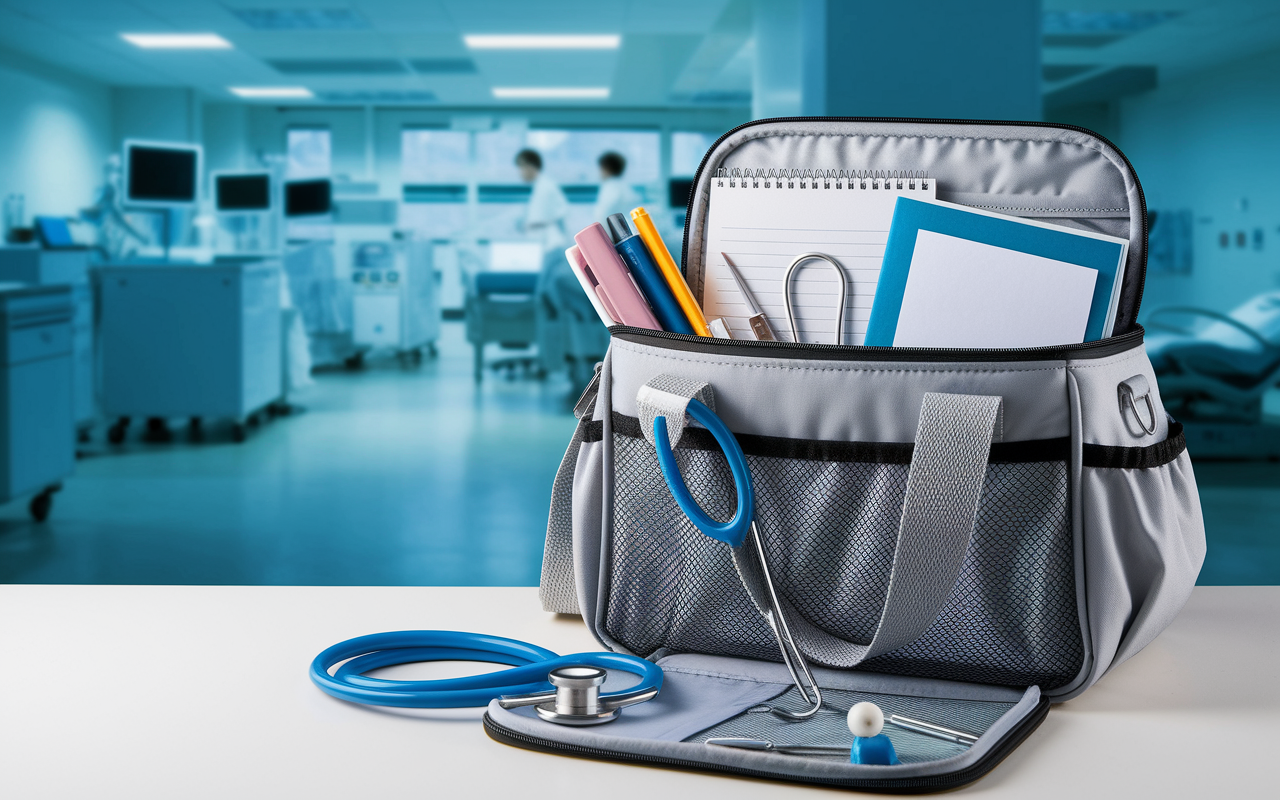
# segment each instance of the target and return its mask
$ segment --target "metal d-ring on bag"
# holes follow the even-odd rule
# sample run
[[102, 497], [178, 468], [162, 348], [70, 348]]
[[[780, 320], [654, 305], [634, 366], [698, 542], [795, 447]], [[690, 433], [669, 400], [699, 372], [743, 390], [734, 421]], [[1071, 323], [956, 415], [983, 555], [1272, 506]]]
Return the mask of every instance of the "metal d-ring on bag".
[[[820, 710], [823, 698], [801, 645], [805, 640], [829, 650], [833, 644], [845, 652], [850, 667], [918, 640], [934, 621], [955, 584], [969, 546], [1001, 402], [1000, 397], [926, 393], [923, 399], [890, 580], [879, 624], [868, 645], [840, 642], [804, 622], [788, 609], [770, 571], [765, 543], [754, 516], [755, 499], [750, 470], [744, 451], [731, 430], [711, 408], [714, 400], [709, 384], [663, 374], [639, 388], [637, 402], [642, 432], [655, 447], [660, 468], [676, 504], [701, 533], [729, 545], [743, 586], [771, 628], [788, 671], [802, 699], [810, 706], [799, 713], [773, 707], [771, 713], [788, 720], [807, 720]], [[731, 521], [719, 523], [704, 512], [687, 488], [673, 452], [685, 429], [687, 414], [712, 434], [728, 462], [737, 495], [737, 508]], [[754, 563], [743, 556], [748, 531], [756, 554]], [[797, 638], [788, 617], [803, 625]]]

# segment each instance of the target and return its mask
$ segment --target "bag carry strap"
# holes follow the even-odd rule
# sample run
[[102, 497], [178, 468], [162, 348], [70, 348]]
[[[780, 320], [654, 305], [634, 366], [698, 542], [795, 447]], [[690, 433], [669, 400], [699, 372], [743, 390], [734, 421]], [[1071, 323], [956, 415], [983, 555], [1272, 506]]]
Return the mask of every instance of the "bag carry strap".
[[[916, 641], [931, 627], [951, 593], [962, 568], [972, 535], [1001, 403], [1001, 397], [926, 393], [923, 399], [889, 585], [880, 620], [870, 643], [862, 645], [839, 639], [808, 623], [783, 597], [779, 599], [799, 647], [810, 658], [827, 666], [848, 668]], [[759, 573], [755, 555], [742, 552], [753, 545], [749, 538], [745, 547], [732, 550], [734, 563], [752, 600], [762, 614], [769, 607], [767, 589]]]

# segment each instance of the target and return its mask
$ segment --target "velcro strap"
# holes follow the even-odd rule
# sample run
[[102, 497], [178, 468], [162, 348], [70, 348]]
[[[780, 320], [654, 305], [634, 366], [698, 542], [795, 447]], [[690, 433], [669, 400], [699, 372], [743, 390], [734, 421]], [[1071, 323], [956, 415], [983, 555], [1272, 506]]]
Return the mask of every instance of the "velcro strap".
[[676, 447], [686, 426], [686, 411], [690, 399], [696, 398], [711, 409], [715, 410], [712, 388], [709, 383], [670, 375], [658, 375], [639, 389], [636, 400], [642, 434], [651, 445], [655, 444], [653, 430], [655, 418], [661, 416], [665, 418], [667, 431], [671, 447]]

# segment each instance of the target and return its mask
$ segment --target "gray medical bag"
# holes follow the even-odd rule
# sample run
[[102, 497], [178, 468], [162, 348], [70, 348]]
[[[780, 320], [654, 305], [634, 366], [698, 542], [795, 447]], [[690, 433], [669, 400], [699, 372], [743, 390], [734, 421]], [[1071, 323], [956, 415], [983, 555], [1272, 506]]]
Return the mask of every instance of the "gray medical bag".
[[[851, 174], [882, 180], [925, 170], [942, 200], [1128, 238], [1128, 260], [1112, 337], [1084, 344], [1010, 350], [881, 348], [711, 339], [617, 326], [597, 378], [579, 405], [579, 423], [554, 485], [540, 593], [547, 611], [579, 614], [604, 647], [656, 660], [666, 675], [662, 694], [602, 727], [570, 728], [544, 722], [527, 710], [489, 709], [484, 724], [494, 738], [519, 746], [575, 755], [861, 789], [905, 792], [947, 789], [982, 777], [1039, 725], [1052, 703], [1073, 698], [1151, 641], [1178, 613], [1192, 590], [1205, 553], [1203, 521], [1181, 425], [1166, 417], [1136, 319], [1143, 290], [1147, 241], [1146, 203], [1132, 166], [1112, 144], [1085, 129], [1047, 124], [920, 120], [796, 118], [751, 122], [725, 134], [706, 155], [693, 185], [681, 262], [694, 295], [702, 297], [709, 193], [714, 180], [767, 181], [771, 170], [806, 168], [813, 182]], [[745, 450], [756, 488], [756, 512], [778, 589], [829, 707], [805, 723], [782, 721], [763, 704], [801, 704], [766, 621], [743, 586], [728, 547], [703, 535], [684, 517], [667, 489], [652, 445], [641, 434], [636, 392], [659, 375], [709, 383], [717, 410]], [[953, 569], [940, 569], [917, 551], [908, 566], [898, 542], [914, 447], [947, 448], [950, 426], [922, 424], [926, 395], [996, 397], [1000, 402], [976, 510], [932, 509], [967, 514], [972, 524]], [[709, 737], [743, 737], [799, 745], [849, 745], [843, 712], [862, 699], [885, 710], [974, 733], [978, 740], [968, 747], [887, 727], [902, 764], [888, 767], [704, 745]], [[911, 565], [950, 585], [924, 612], [931, 621], [911, 643], [862, 662], [855, 654], [897, 610], [885, 610], [891, 573]], [[711, 515], [730, 516], [737, 498], [723, 457], [705, 429], [688, 428], [675, 450], [690, 490]]]

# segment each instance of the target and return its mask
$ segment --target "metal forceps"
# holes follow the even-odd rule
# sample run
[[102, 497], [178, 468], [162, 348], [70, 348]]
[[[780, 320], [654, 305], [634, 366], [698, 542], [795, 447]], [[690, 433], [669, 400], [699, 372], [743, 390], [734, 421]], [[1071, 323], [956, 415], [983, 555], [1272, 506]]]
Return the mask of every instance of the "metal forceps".
[[764, 542], [754, 519], [754, 495], [750, 471], [743, 451], [733, 434], [715, 412], [697, 398], [690, 398], [685, 412], [706, 428], [715, 438], [728, 462], [737, 494], [737, 508], [732, 519], [725, 523], [718, 522], [704, 512], [687, 488], [672, 451], [665, 416], [655, 416], [653, 433], [660, 468], [670, 491], [679, 507], [699, 531], [736, 549], [742, 546], [748, 533], [752, 536], [759, 567], [768, 596], [768, 608], [764, 615], [778, 643], [783, 660], [800, 695], [810, 707], [798, 713], [775, 707], [769, 708], [775, 716], [792, 721], [801, 721], [814, 716], [822, 706], [821, 693], [803, 654], [796, 644], [783, 613], [769, 568]]

